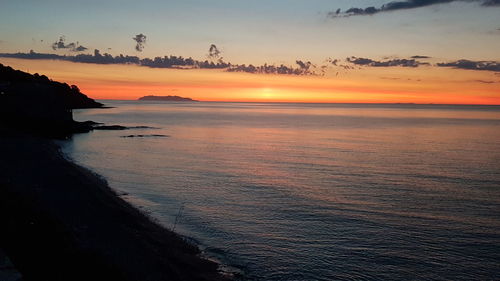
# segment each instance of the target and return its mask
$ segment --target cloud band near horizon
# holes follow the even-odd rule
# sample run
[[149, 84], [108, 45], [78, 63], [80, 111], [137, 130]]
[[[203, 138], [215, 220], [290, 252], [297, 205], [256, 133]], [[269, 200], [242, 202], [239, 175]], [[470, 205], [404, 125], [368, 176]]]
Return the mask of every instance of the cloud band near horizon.
[[297, 67], [292, 66], [267, 64], [254, 66], [255, 65], [235, 64], [225, 62], [220, 58], [215, 61], [213, 60], [196, 60], [190, 57], [186, 58], [172, 55], [168, 56], [142, 59], [136, 56], [123, 55], [113, 56], [107, 53], [101, 54], [100, 50], [95, 49], [93, 54], [63, 55], [44, 53], [37, 53], [32, 50], [28, 53], [0, 53], [0, 57], [39, 60], [55, 60], [68, 61], [78, 63], [107, 64], [126, 64], [143, 66], [153, 68], [190, 69], [221, 69], [230, 72], [242, 72], [258, 74], [272, 74], [295, 75], [318, 75], [312, 68], [312, 63], [299, 60], [296, 61]]
[[[258, 74], [309, 75], [315, 76], [324, 74], [325, 68], [330, 67], [324, 65], [318, 66], [308, 61], [295, 60], [297, 67], [292, 66], [267, 64], [255, 66], [251, 64], [232, 64], [221, 60], [213, 61], [203, 61], [172, 55], [168, 56], [142, 59], [136, 56], [123, 55], [113, 56], [107, 53], [102, 54], [96, 48], [93, 55], [89, 54], [79, 54], [73, 56], [34, 52], [33, 50], [28, 53], [0, 53], [0, 57], [39, 60], [58, 60], [79, 63], [106, 64], [127, 64], [143, 66], [153, 68], [190, 69], [220, 69], [229, 72], [242, 72]], [[348, 70], [354, 69], [351, 65], [369, 67], [393, 67], [414, 68], [422, 66], [437, 67], [442, 67], [466, 70], [483, 71], [490, 71], [500, 75], [500, 62], [494, 61], [476, 61], [464, 59], [460, 59], [452, 61], [433, 64], [416, 60], [430, 58], [427, 56], [416, 55], [406, 59], [397, 58], [388, 60], [376, 60], [368, 58], [358, 57], [352, 56], [345, 59], [345, 64], [341, 64], [340, 60], [336, 59], [329, 63], [334, 67], [338, 67]], [[315, 72], [319, 69], [321, 73]]]

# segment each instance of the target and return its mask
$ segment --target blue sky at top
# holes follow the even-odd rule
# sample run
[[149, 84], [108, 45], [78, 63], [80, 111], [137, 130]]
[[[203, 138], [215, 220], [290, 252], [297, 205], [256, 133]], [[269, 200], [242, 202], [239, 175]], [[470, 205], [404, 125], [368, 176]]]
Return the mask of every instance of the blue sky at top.
[[[481, 7], [478, 2], [457, 2], [367, 16], [331, 19], [326, 16], [329, 11], [354, 7], [380, 6], [388, 1], [318, 0], [274, 0], [238, 1], [234, 0], [200, 1], [44, 1], [0, 0], [0, 52], [28, 51], [32, 49], [38, 52], [54, 52], [49, 45], [64, 34], [68, 42], [78, 42], [91, 50], [99, 49], [103, 52], [144, 56], [155, 56], [171, 54], [203, 58], [210, 44], [214, 43], [222, 50], [224, 58], [236, 63], [287, 63], [299, 58], [319, 62], [328, 57], [341, 58], [348, 56], [380, 58], [388, 56], [403, 57], [419, 54], [444, 59], [500, 60], [500, 7]], [[140, 33], [147, 35], [147, 45], [142, 53], [135, 51], [132, 36]], [[61, 54], [68, 51], [56, 51]]]

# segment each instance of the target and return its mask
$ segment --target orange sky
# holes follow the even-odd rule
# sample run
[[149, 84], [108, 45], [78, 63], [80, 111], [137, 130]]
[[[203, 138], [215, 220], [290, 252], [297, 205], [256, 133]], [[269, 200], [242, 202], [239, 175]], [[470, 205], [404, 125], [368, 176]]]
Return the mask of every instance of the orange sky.
[[[324, 77], [231, 73], [220, 70], [193, 70], [159, 69], [128, 65], [103, 65], [55, 61], [0, 58], [0, 63], [25, 71], [47, 75], [51, 79], [76, 85], [87, 95], [96, 99], [136, 99], [145, 95], [177, 95], [204, 101], [248, 101], [271, 102], [295, 102], [414, 103], [479, 104], [500, 104], [500, 88], [498, 84], [499, 77], [493, 73], [484, 71], [473, 71], [431, 67], [409, 68], [394, 67], [388, 68], [365, 68], [346, 71], [341, 70], [337, 77], [335, 69]], [[483, 83], [492, 80], [497, 83]]]

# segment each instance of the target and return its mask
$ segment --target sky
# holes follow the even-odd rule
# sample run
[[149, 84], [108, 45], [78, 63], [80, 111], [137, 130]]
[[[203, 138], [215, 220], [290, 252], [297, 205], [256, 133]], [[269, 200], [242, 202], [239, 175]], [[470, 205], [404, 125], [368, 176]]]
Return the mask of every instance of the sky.
[[[89, 96], [99, 99], [135, 99], [144, 95], [177, 95], [210, 101], [356, 102], [391, 102], [500, 104], [500, 0], [397, 0], [269, 0], [239, 1], [235, 0], [133, 1], [64, 1], [0, 0], [0, 63], [33, 73], [37, 72], [58, 80], [77, 85]], [[115, 56], [135, 56], [140, 59], [169, 56], [191, 57], [198, 62], [181, 66], [163, 62], [159, 63], [111, 61], [104, 62], [100, 55], [106, 53]], [[282, 71], [246, 68], [250, 64], [256, 66], [285, 65], [288, 70]], [[205, 61], [226, 64], [213, 68], [199, 66]], [[75, 57], [79, 54], [89, 54], [92, 63]], [[32, 54], [58, 54], [50, 59]], [[217, 53], [208, 51], [213, 44]]]

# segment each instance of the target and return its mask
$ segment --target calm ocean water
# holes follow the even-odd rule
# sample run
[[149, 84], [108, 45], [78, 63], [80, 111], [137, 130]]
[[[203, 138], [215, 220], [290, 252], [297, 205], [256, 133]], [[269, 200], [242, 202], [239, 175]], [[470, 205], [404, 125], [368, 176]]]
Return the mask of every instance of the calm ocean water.
[[[76, 110], [74, 118], [128, 126], [146, 126], [155, 127], [120, 131], [99, 131], [78, 135], [63, 143], [63, 151], [78, 162], [104, 176], [113, 188], [123, 193], [125, 198], [149, 213], [164, 225], [195, 240], [208, 256], [220, 261], [250, 280], [500, 280], [500, 107], [392, 105], [212, 103], [170, 103], [158, 104], [143, 102], [105, 101], [112, 109]], [[167, 137], [122, 137], [141, 134], [169, 135]]]

